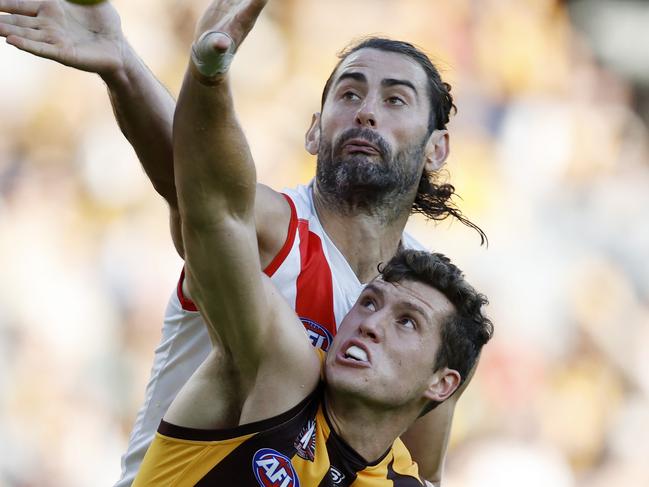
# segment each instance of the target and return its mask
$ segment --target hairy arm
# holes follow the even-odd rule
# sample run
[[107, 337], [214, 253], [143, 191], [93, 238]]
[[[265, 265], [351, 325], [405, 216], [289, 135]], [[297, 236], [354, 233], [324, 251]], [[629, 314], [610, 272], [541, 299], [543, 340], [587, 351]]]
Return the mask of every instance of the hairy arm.
[[175, 101], [165, 87], [160, 83], [137, 55], [125, 39], [121, 48], [122, 61], [118, 69], [100, 75], [107, 86], [110, 100], [119, 126], [124, 135], [133, 147], [155, 189], [173, 209], [177, 208], [173, 163], [172, 134], [172, 124], [175, 107]]
[[[177, 190], [188, 277], [187, 283], [192, 295], [208, 322], [210, 330], [220, 343], [238, 350], [244, 347], [238, 341], [264, 339], [263, 333], [253, 328], [268, 311], [264, 287], [261, 278], [254, 220], [255, 170], [248, 146], [234, 113], [228, 83], [224, 78], [214, 85], [206, 85], [197, 80], [190, 67], [184, 81], [174, 119], [174, 155]], [[236, 322], [241, 321], [241, 326], [225, 326]]]
[[[173, 138], [175, 176], [190, 290], [208, 324], [212, 337], [237, 363], [241, 383], [251, 388], [245, 394], [254, 395], [258, 377], [285, 377], [282, 392], [265, 390], [264, 397], [274, 407], [267, 414], [282, 412], [306, 396], [318, 380], [319, 363], [295, 314], [261, 272], [255, 221], [255, 202], [257, 190], [254, 164], [245, 138], [236, 118], [226, 75], [205, 76], [196, 70], [196, 62], [192, 61], [184, 81], [174, 117]], [[225, 28], [219, 20], [225, 18], [240, 24], [247, 22], [250, 29], [265, 2], [254, 1], [240, 2], [214, 1], [201, 21], [207, 30], [212, 26]], [[230, 44], [225, 36], [219, 35], [197, 46], [204, 50], [222, 53]], [[288, 366], [297, 362], [303, 365], [298, 368]]]
[[170, 231], [175, 248], [180, 256], [184, 257], [180, 220], [174, 174], [172, 139], [172, 125], [176, 102], [172, 96], [137, 55], [125, 38], [122, 45], [122, 62], [119, 68], [101, 75], [106, 85], [113, 110], [120, 129], [135, 151], [144, 169], [154, 188], [165, 200], [169, 206]]
[[[101, 76], [107, 85], [109, 95], [116, 119], [124, 135], [133, 147], [155, 189], [168, 202], [171, 235], [175, 247], [180, 256], [184, 258], [184, 249], [181, 231], [181, 221], [177, 198], [174, 173], [174, 158], [172, 144], [172, 126], [176, 102], [166, 89], [155, 77], [127, 43], [124, 47], [124, 61], [121, 69]], [[278, 229], [287, 229], [290, 216], [290, 210], [285, 200], [280, 194], [264, 185], [257, 184], [255, 207], [256, 229], [262, 267], [269, 264], [283, 244], [286, 234]]]

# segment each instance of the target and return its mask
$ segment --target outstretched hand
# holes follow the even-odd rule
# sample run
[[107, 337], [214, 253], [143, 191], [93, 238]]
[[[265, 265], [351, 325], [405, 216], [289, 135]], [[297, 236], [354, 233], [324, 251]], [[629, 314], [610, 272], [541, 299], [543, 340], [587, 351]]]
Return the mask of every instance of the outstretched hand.
[[201, 76], [212, 77], [225, 73], [228, 69], [232, 57], [254, 25], [259, 15], [266, 4], [268, 0], [214, 0], [203, 14], [197, 25], [196, 36], [192, 50], [192, 59], [194, 66]]
[[43, 1], [23, 0], [0, 0], [0, 12], [9, 15], [0, 15], [0, 37], [5, 37], [8, 44], [37, 56], [53, 60], [68, 66], [102, 75], [114, 72], [122, 66], [122, 55], [125, 41], [122, 33], [120, 17], [110, 2], [106, 1], [90, 6], [76, 5], [65, 0], [47, 0]]

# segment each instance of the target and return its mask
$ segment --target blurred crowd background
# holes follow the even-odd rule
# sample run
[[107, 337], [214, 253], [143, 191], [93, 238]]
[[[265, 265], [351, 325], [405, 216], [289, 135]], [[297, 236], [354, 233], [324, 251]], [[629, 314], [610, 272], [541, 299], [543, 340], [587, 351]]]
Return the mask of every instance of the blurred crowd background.
[[[478, 234], [456, 222], [431, 223], [414, 216], [409, 228], [427, 247], [450, 255], [489, 298], [496, 333], [457, 412], [444, 481], [446, 487], [592, 487], [649, 485], [649, 115], [649, 3], [629, 0], [273, 0], [235, 59], [232, 70], [238, 110], [257, 162], [259, 179], [278, 189], [310, 180], [315, 162], [303, 149], [303, 136], [338, 52], [351, 40], [370, 33], [411, 41], [428, 52], [452, 86], [459, 113], [450, 121], [451, 153], [444, 175], [462, 197], [457, 205], [489, 235], [489, 247], [481, 247]], [[119, 460], [142, 397], [167, 300], [183, 266], [170, 241], [165, 204], [148, 183], [133, 152], [115, 124], [104, 85], [97, 76], [72, 70], [0, 43], [0, 487], [110, 485], [119, 475]], [[115, 0], [127, 36], [154, 73], [177, 95], [186, 63], [195, 21], [206, 1], [172, 0]]]

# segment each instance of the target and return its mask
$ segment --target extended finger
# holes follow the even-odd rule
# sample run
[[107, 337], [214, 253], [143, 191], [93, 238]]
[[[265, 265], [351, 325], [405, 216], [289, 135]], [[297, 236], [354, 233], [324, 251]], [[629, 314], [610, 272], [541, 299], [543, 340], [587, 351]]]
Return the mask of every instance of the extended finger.
[[14, 25], [16, 26], [30, 28], [40, 28], [40, 21], [33, 17], [21, 15], [0, 15], [0, 24]]
[[53, 45], [44, 42], [40, 42], [12, 35], [12, 36], [7, 37], [7, 43], [14, 46], [19, 49], [33, 54], [43, 58], [51, 59], [55, 59], [58, 52], [57, 48]]
[[231, 26], [232, 31], [231, 33], [236, 42], [240, 45], [253, 27], [261, 12], [267, 3], [267, 0], [251, 0], [246, 3], [244, 1], [243, 5], [239, 11], [235, 13], [234, 18], [235, 19]]
[[15, 36], [40, 42], [52, 42], [48, 37], [47, 33], [41, 30], [20, 27], [13, 25], [4, 24], [0, 24], [0, 36], [5, 37], [11, 36]]
[[253, 0], [241, 11], [246, 15], [253, 16], [254, 18], [258, 17], [261, 12], [267, 3], [267, 0]]
[[9, 0], [0, 0], [0, 12], [4, 12], [13, 14], [17, 14], [31, 16], [36, 16], [41, 8], [43, 2], [37, 1]]

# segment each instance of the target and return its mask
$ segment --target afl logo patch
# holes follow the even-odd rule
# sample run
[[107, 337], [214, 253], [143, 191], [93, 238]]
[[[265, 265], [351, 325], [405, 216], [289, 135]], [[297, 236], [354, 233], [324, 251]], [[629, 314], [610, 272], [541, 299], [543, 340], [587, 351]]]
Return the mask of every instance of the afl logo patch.
[[289, 458], [272, 449], [266, 448], [259, 450], [253, 455], [252, 466], [256, 478], [260, 486], [265, 487], [300, 487], [300, 482]]
[[323, 351], [327, 351], [333, 340], [333, 336], [327, 329], [315, 322], [306, 318], [300, 318], [314, 347], [317, 348], [321, 348]]

